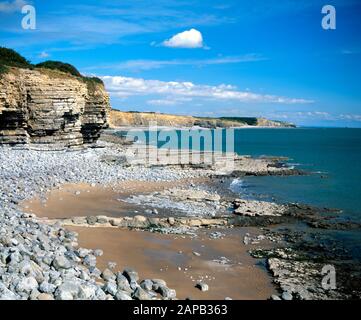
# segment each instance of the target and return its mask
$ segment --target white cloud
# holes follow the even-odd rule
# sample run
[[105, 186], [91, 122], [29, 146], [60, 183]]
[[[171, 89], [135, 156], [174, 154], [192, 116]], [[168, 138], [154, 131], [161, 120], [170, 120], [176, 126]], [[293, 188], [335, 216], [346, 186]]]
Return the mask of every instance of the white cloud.
[[51, 55], [44, 51], [40, 53], [38, 57], [41, 58], [46, 58], [50, 56]]
[[147, 101], [147, 104], [155, 106], [173, 106], [178, 104], [178, 102], [176, 100], [156, 99], [155, 100], [151, 100]]
[[361, 122], [361, 114], [343, 114], [331, 113], [323, 111], [290, 111], [281, 113], [275, 112], [271, 114], [268, 114], [268, 117], [280, 119], [280, 118], [289, 119], [293, 121], [321, 121], [336, 122], [340, 121], [353, 122]]
[[202, 33], [197, 30], [192, 28], [192, 29], [177, 34], [168, 40], [164, 41], [163, 44], [164, 46], [174, 48], [203, 48], [204, 46]]
[[141, 78], [137, 78], [117, 76], [105, 76], [103, 79], [107, 88], [112, 95], [119, 97], [158, 95], [177, 98], [183, 97], [190, 98], [196, 98], [216, 100], [224, 100], [243, 102], [258, 102], [267, 103], [290, 104], [300, 104], [311, 103], [314, 101], [303, 99], [290, 98], [279, 96], [254, 93], [247, 91], [238, 91], [235, 86], [222, 84], [217, 86], [203, 85], [198, 85], [191, 82], [180, 82], [172, 81], [168, 82], [156, 80], [146, 80]]
[[355, 114], [342, 114], [338, 117], [343, 120], [347, 120], [361, 122], [361, 115]]
[[263, 61], [267, 59], [261, 55], [257, 54], [247, 54], [239, 56], [232, 56], [220, 57], [205, 59], [194, 59], [182, 60], [178, 59], [170, 60], [130, 60], [119, 63], [109, 65], [99, 66], [95, 66], [84, 69], [88, 70], [110, 69], [138, 71], [158, 69], [170, 66], [188, 66], [201, 67], [210, 65], [233, 64], [249, 62]]
[[9, 13], [20, 11], [22, 7], [26, 5], [26, 2], [23, 0], [13, 0], [15, 1], [10, 1], [0, 2], [0, 12]]

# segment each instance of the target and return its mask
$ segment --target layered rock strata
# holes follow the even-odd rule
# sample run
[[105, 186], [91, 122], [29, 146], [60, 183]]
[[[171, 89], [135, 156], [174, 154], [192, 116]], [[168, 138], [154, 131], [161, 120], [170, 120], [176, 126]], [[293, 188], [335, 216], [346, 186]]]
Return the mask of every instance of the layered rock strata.
[[28, 144], [34, 147], [44, 149], [60, 149], [73, 148], [96, 142], [100, 135], [101, 130], [108, 126], [108, 116], [110, 108], [109, 97], [102, 84], [91, 81], [86, 81], [60, 72], [41, 69], [32, 70], [12, 68], [0, 77], [0, 144]]

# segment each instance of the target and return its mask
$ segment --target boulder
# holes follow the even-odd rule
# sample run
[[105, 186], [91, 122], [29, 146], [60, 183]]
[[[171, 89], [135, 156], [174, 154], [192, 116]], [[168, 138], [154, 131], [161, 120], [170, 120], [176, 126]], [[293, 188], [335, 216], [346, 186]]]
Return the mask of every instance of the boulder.
[[137, 287], [134, 292], [133, 294], [133, 298], [137, 300], [150, 300], [152, 299], [152, 295], [151, 295], [146, 291], [140, 287]]
[[133, 281], [137, 282], [139, 279], [139, 277], [138, 273], [134, 270], [130, 268], [126, 268], [125, 270], [124, 268], [123, 274], [128, 280], [129, 282]]

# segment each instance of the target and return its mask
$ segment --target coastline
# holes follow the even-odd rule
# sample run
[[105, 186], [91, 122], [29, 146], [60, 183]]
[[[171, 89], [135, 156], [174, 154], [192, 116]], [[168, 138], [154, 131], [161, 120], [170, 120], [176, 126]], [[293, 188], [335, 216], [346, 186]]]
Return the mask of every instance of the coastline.
[[[129, 274], [136, 271], [119, 271], [106, 269], [102, 272], [96, 267], [95, 260], [100, 251], [94, 250], [83, 254], [83, 249], [77, 247], [77, 243], [94, 246], [94, 242], [85, 241], [74, 232], [67, 233], [66, 228], [90, 235], [102, 229], [105, 223], [113, 224], [103, 216], [89, 219], [85, 219], [85, 223], [97, 228], [83, 228], [80, 223], [69, 224], [69, 220], [65, 221], [58, 220], [47, 223], [33, 214], [20, 209], [22, 202], [38, 196], [45, 205], [50, 189], [56, 189], [67, 183], [87, 183], [92, 188], [106, 185], [114, 192], [120, 192], [116, 185], [121, 181], [129, 180], [170, 183], [187, 179], [193, 191], [198, 178], [213, 177], [216, 181], [224, 179], [228, 175], [213, 168], [197, 168], [151, 167], [130, 166], [119, 160], [121, 154], [125, 152], [126, 146], [103, 142], [100, 148], [69, 152], [55, 152], [41, 153], [31, 150], [19, 150], [8, 148], [2, 148], [1, 163], [11, 160], [6, 167], [2, 166], [2, 180], [15, 182], [9, 189], [9, 184], [2, 183], [1, 197], [5, 206], [5, 215], [21, 225], [25, 223], [49, 230], [51, 234], [67, 234], [65, 238], [55, 238], [58, 244], [52, 248], [47, 247], [46, 251], [51, 254], [50, 263], [47, 268], [40, 260], [38, 267], [45, 269], [45, 274], [54, 267], [54, 261], [57, 257], [59, 241], [64, 243], [60, 252], [66, 253], [66, 261], [73, 267], [65, 268], [59, 267], [59, 274], [52, 285], [56, 287], [49, 293], [42, 292], [34, 293], [34, 298], [43, 297], [61, 299], [116, 299], [120, 298], [151, 299], [159, 298], [172, 299], [176, 296], [169, 288], [159, 295], [152, 291], [144, 293], [139, 286], [132, 283], [138, 281], [138, 275], [132, 280]], [[285, 249], [266, 248], [252, 248], [251, 254], [256, 258], [267, 262], [268, 269], [274, 274], [272, 279], [276, 282], [279, 294], [273, 294], [273, 299], [299, 298], [308, 299], [327, 298], [328, 294], [313, 277], [313, 273], [305, 273], [307, 281], [317, 287], [312, 295], [300, 294], [308, 288], [299, 283], [297, 273], [288, 279], [279, 279], [276, 270], [290, 264], [295, 255], [286, 255], [281, 252], [293, 252], [281, 234], [263, 227], [293, 221], [303, 220], [314, 223], [314, 227], [322, 220], [316, 217], [316, 209], [307, 206], [293, 205], [286, 207], [274, 205], [264, 202], [256, 202], [248, 200], [229, 200], [225, 201], [237, 214], [230, 213], [230, 227], [235, 228], [255, 227], [258, 231], [254, 236], [246, 235], [238, 241], [246, 245], [259, 243], [258, 237], [274, 242], [278, 246], [282, 244], [286, 245]], [[239, 174], [257, 175], [262, 174], [279, 174], [283, 175], [294, 174], [289, 168], [276, 165], [269, 166], [270, 162], [276, 164], [278, 159], [261, 159], [241, 158]], [[176, 192], [174, 199], [174, 193], [152, 194], [148, 206], [160, 203], [153, 200], [167, 200], [167, 204], [182, 201], [191, 202], [192, 209], [200, 205], [197, 198], [180, 199]], [[131, 292], [125, 293], [113, 288], [114, 278], [118, 279], [123, 274], [129, 278], [129, 284], [135, 285]], [[1, 294], [13, 298], [30, 297], [31, 292], [27, 293], [9, 285], [6, 289], [2, 288]], [[158, 220], [159, 225], [149, 231], [161, 233], [166, 229], [171, 229], [170, 235], [182, 235], [183, 229], [171, 228]], [[6, 228], [12, 232], [10, 239], [19, 238], [17, 229], [7, 224]], [[291, 267], [304, 268], [317, 268], [320, 266], [309, 264], [305, 266], [299, 261]], [[118, 228], [129, 228], [137, 230], [141, 226], [125, 224], [112, 226]], [[203, 231], [202, 221], [201, 224], [189, 225], [193, 231]], [[19, 245], [19, 240], [9, 242], [9, 250]], [[142, 223], [151, 221], [148, 217], [134, 219]], [[96, 278], [106, 280], [106, 285], [98, 285]], [[275, 254], [276, 249], [281, 260], [273, 261]], [[89, 295], [85, 296], [79, 293], [85, 288]], [[77, 284], [75, 288], [69, 284], [69, 279]], [[208, 197], [215, 193], [206, 190]], [[105, 261], [100, 259], [102, 267], [105, 267]], [[78, 269], [79, 263], [87, 268]], [[329, 297], [342, 298], [343, 294]], [[274, 213], [269, 214], [269, 208], [273, 208]], [[211, 197], [210, 206], [214, 206]], [[69, 269], [74, 270], [69, 276]], [[19, 281], [26, 281], [21, 276]], [[109, 232], [117, 232], [115, 228]], [[149, 230], [149, 224], [144, 227]], [[216, 203], [221, 200], [216, 198]], [[212, 210], [209, 218], [212, 218]]]
[[297, 129], [301, 127], [281, 127], [273, 126], [275, 127], [269, 126], [257, 126], [246, 125], [242, 126], [235, 126], [224, 128], [223, 127], [213, 128], [198, 126], [189, 126], [191, 127], [181, 126], [177, 127], [171, 126], [158, 126], [154, 127], [150, 126], [113, 126], [104, 131], [111, 134], [116, 132], [129, 131], [153, 131], [157, 130], [168, 131], [181, 130], [179, 131], [200, 130], [204, 130], [227, 129], [232, 129], [236, 130], [245, 129], [275, 129], [279, 130], [283, 129]]

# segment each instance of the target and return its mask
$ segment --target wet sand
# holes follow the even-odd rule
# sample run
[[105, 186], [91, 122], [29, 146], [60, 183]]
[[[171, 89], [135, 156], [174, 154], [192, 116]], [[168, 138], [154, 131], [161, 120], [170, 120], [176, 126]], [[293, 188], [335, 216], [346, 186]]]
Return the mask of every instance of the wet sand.
[[[228, 297], [236, 300], [251, 299], [268, 299], [275, 291], [270, 277], [258, 261], [250, 257], [247, 251], [253, 247], [243, 245], [243, 236], [248, 232], [254, 235], [258, 235], [260, 231], [255, 228], [239, 228], [218, 230], [226, 235], [223, 239], [210, 239], [208, 234], [216, 230], [199, 230], [195, 239], [187, 236], [157, 234], [144, 231], [135, 231], [107, 228], [67, 227], [79, 233], [79, 246], [94, 249], [100, 248], [104, 251], [104, 255], [98, 259], [98, 267], [103, 270], [109, 261], [116, 262], [118, 271], [122, 270], [127, 267], [133, 267], [139, 274], [141, 279], [156, 278], [164, 279], [170, 288], [176, 289], [178, 299], [184, 299], [188, 297], [195, 299], [218, 299], [222, 300]], [[54, 190], [48, 193], [47, 201], [43, 203], [40, 199], [34, 199], [21, 204], [25, 211], [35, 213], [38, 217], [61, 218], [77, 216], [91, 216], [98, 215], [115, 216], [139, 214], [134, 211], [145, 209], [116, 200], [120, 197], [132, 194], [147, 193], [174, 187], [174, 182], [168, 183], [126, 182], [116, 191], [110, 188], [92, 187], [88, 185], [71, 185], [65, 186], [59, 190]], [[208, 284], [210, 289], [206, 292], [202, 292], [194, 286], [198, 280], [202, 280]], [[225, 265], [212, 260], [221, 260], [222, 256], [230, 260]], [[201, 253], [197, 257], [193, 252]]]
[[[35, 213], [38, 217], [51, 219], [56, 218], [69, 218], [77, 216], [94, 216], [103, 215], [111, 217], [132, 216], [141, 214], [145, 215], [145, 207], [118, 200], [123, 199], [135, 194], [146, 194], [174, 187], [174, 182], [151, 182], [127, 181], [117, 184], [116, 191], [109, 187], [99, 187], [101, 186], [92, 187], [86, 184], [69, 184], [64, 186], [60, 189], [55, 189], [47, 193], [46, 202], [39, 198], [29, 200], [22, 203], [21, 206], [27, 213]], [[166, 209], [159, 209], [159, 215], [156, 217], [168, 216]], [[188, 182], [185, 181], [177, 181], [177, 187]]]
[[[98, 259], [100, 268], [105, 268], [109, 260], [117, 263], [117, 269], [122, 270], [126, 267], [131, 267], [137, 270], [142, 280], [148, 278], [152, 279], [156, 278], [165, 280], [169, 288], [174, 288], [177, 292], [177, 298], [182, 299], [189, 297], [196, 300], [209, 299], [222, 300], [229, 297], [235, 300], [257, 299], [266, 300], [275, 292], [270, 279], [263, 268], [254, 264], [258, 262], [246, 253], [250, 246], [244, 246], [241, 242], [242, 236], [251, 229], [221, 231], [227, 233], [226, 238], [214, 240], [206, 236], [193, 238], [170, 235], [163, 235], [146, 232], [101, 228], [87, 228], [71, 227], [70, 229], [79, 233], [79, 245], [83, 247], [104, 250], [104, 255]], [[195, 288], [196, 280], [202, 280], [209, 285], [209, 291], [203, 292]], [[212, 261], [221, 259], [223, 256], [231, 261], [225, 265]], [[193, 254], [193, 252], [201, 253], [199, 257]]]

